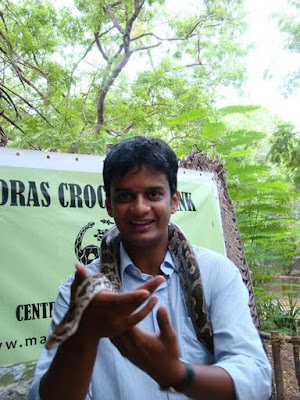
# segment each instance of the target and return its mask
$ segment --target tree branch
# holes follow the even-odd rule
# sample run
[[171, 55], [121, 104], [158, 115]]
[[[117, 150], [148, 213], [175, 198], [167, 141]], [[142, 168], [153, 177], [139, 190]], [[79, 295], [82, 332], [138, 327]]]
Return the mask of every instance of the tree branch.
[[109, 89], [115, 80], [127, 63], [132, 53], [128, 52], [129, 53], [125, 53], [123, 57], [118, 64], [111, 73], [107, 80], [103, 82], [99, 89], [98, 93], [97, 108], [97, 123], [94, 129], [97, 132], [99, 132], [101, 126], [103, 126], [105, 121], [104, 115], [105, 103], [105, 99]]
[[10, 96], [4, 89], [3, 85], [1, 83], [0, 85], [0, 98], [2, 98], [3, 97], [6, 102], [14, 108], [15, 112], [17, 117], [20, 117], [20, 114], [19, 114], [17, 109], [14, 103], [14, 102]]
[[8, 32], [8, 30], [4, 16], [3, 12], [1, 10], [0, 12], [0, 16], [3, 22], [6, 32]]
[[112, 10], [112, 5], [108, 5], [104, 10], [110, 17], [112, 22], [113, 22], [114, 27], [123, 35], [125, 35], [125, 31], [119, 24]]
[[[155, 38], [160, 41], [181, 41], [189, 39], [192, 37], [198, 36], [198, 33], [193, 34], [193, 33], [195, 30], [203, 20], [199, 20], [186, 36], [180, 37], [167, 38], [163, 38], [157, 35], [152, 32], [148, 32], [140, 35], [136, 37], [132, 38], [132, 41], [135, 41], [140, 39], [144, 37], [151, 36]], [[214, 27], [219, 26], [222, 24], [220, 23], [216, 24], [212, 24], [201, 27], [203, 28]]]
[[5, 119], [12, 125], [19, 130], [24, 134], [26, 134], [17, 124], [8, 117], [2, 112], [1, 111], [0, 115]]
[[24, 81], [26, 83], [36, 91], [43, 100], [47, 99], [46, 98], [46, 94], [45, 96], [33, 83], [22, 74], [21, 73], [22, 78]]
[[[100, 129], [105, 123], [105, 102], [106, 96], [113, 83], [127, 63], [132, 54], [138, 52], [151, 49], [160, 46], [162, 41], [172, 42], [173, 41], [182, 41], [199, 36], [198, 30], [201, 25], [208, 24], [208, 20], [212, 25], [202, 26], [204, 28], [211, 26], [215, 26], [214, 21], [218, 20], [213, 15], [209, 15], [204, 18], [199, 18], [192, 26], [184, 37], [162, 38], [152, 32], [144, 33], [133, 38], [131, 36], [133, 26], [139, 15], [145, 3], [145, 0], [134, 0], [134, 8], [132, 15], [126, 16], [127, 21], [125, 29], [123, 27], [123, 21], [117, 21], [118, 14], [114, 12], [113, 8], [119, 6], [123, 2], [118, 2], [105, 6], [104, 11], [109, 17], [113, 27], [117, 30], [117, 37], [121, 33], [123, 38], [123, 42], [112, 58], [105, 51], [99, 38], [109, 32], [109, 30], [100, 34], [94, 33], [98, 49], [107, 63], [107, 73], [103, 79], [98, 91], [97, 110], [97, 123], [94, 130], [99, 133]], [[151, 36], [157, 40], [157, 43], [147, 46], [137, 40]], [[187, 65], [189, 67], [201, 65], [200, 54], [200, 43], [198, 39], [198, 63]], [[130, 47], [134, 41], [136, 46], [135, 50]], [[124, 55], [119, 62], [118, 60], [122, 53]], [[114, 131], [106, 131], [115, 134], [120, 134]]]
[[160, 43], [154, 45], [141, 47], [139, 48], [137, 48], [131, 51], [131, 53], [135, 53], [134, 52], [146, 50], [157, 47], [161, 45], [161, 42], [158, 42]]
[[48, 79], [48, 73], [42, 69], [37, 65], [35, 65], [27, 61], [28, 60], [19, 59], [19, 61], [18, 61], [21, 65], [28, 66], [33, 69], [34, 69], [39, 72], [47, 79]]
[[6, 87], [6, 86], [2, 84], [3, 87], [7, 90], [14, 94], [14, 95], [18, 97], [26, 104], [31, 108], [37, 112], [41, 117], [41, 118], [45, 120], [49, 126], [53, 127], [53, 126], [34, 106], [23, 97], [11, 89]]
[[96, 44], [100, 52], [105, 60], [108, 61], [108, 59], [109, 59], [102, 46], [100, 40], [99, 34], [100, 33], [96, 32], [94, 34]]
[[145, 0], [142, 0], [140, 4], [138, 0], [135, 0], [134, 3], [135, 3], [135, 7], [133, 15], [129, 19], [126, 26], [126, 33], [128, 34], [132, 31], [132, 27], [134, 22], [137, 18], [145, 2]]
[[22, 77], [21, 73], [20, 75], [20, 70], [18, 66], [15, 62], [13, 55], [14, 55], [13, 47], [11, 43], [1, 31], [0, 30], [0, 34], [6, 42], [8, 46], [8, 53], [6, 52], [1, 49], [6, 55], [13, 67], [13, 68], [17, 74], [22, 85], [25, 87]]
[[8, 140], [8, 138], [2, 126], [0, 124], [0, 147], [6, 147]]

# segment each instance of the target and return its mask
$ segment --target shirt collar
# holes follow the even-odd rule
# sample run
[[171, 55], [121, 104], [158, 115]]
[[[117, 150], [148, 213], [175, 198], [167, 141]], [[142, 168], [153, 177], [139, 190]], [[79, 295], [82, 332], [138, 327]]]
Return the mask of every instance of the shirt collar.
[[[123, 274], [124, 276], [125, 271], [131, 273], [135, 275], [139, 275], [141, 278], [145, 278], [150, 275], [148, 275], [143, 273], [135, 266], [125, 250], [123, 245], [121, 241], [120, 246], [120, 271], [121, 279], [123, 279]], [[175, 265], [172, 259], [171, 255], [169, 251], [167, 251], [163, 263], [162, 263], [160, 268], [162, 272], [165, 276], [167, 276], [171, 277], [171, 276], [175, 269]]]

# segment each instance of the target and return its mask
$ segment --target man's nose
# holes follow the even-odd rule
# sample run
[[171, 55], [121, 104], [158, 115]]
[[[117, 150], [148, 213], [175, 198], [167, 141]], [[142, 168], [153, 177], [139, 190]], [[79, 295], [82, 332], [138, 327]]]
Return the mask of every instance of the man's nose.
[[142, 214], [148, 212], [150, 207], [149, 206], [149, 202], [144, 196], [140, 195], [138, 196], [137, 196], [131, 204], [131, 212], [135, 214]]

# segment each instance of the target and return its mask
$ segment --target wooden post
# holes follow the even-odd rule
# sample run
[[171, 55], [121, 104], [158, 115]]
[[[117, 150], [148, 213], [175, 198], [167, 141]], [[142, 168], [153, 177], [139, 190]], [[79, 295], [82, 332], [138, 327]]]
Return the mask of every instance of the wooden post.
[[295, 372], [298, 383], [299, 390], [300, 392], [300, 373], [299, 354], [300, 336], [299, 334], [293, 334], [292, 337], [293, 351], [295, 370]]
[[274, 368], [275, 380], [277, 396], [277, 400], [284, 400], [284, 388], [283, 377], [281, 359], [281, 347], [284, 343], [284, 334], [277, 332], [272, 332], [271, 335], [272, 352], [273, 356]]

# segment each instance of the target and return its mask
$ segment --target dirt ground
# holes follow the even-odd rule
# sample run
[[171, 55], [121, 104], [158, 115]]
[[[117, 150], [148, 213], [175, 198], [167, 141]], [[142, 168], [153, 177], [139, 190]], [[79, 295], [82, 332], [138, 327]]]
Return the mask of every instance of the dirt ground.
[[[298, 383], [296, 378], [293, 353], [293, 348], [291, 344], [285, 344], [281, 350], [281, 360], [283, 373], [284, 385], [284, 400], [300, 400], [300, 393]], [[266, 343], [266, 348], [269, 358], [272, 363], [272, 347]]]

